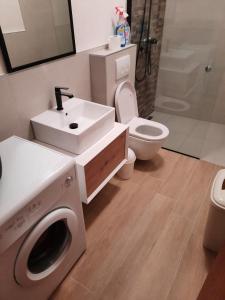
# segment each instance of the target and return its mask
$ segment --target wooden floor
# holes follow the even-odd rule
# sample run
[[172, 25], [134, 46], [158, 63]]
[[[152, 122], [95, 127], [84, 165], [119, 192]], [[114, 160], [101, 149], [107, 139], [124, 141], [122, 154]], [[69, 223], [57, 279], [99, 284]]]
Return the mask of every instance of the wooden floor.
[[88, 207], [84, 207], [84, 213], [87, 232], [87, 251], [80, 259], [68, 276], [53, 296], [53, 300], [85, 300], [110, 299], [123, 300], [195, 300], [200, 290], [215, 256], [202, 248], [202, 240], [208, 209], [209, 193], [212, 180], [220, 167], [171, 152], [162, 149], [159, 154], [152, 162], [137, 162], [134, 175], [130, 180], [124, 181], [114, 178], [91, 203]]

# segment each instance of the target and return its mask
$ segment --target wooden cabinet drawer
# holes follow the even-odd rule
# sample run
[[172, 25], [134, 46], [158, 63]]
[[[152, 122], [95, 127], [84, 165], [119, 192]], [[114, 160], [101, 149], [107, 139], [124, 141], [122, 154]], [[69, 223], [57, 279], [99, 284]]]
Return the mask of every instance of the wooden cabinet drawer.
[[85, 171], [86, 188], [87, 192], [87, 196], [90, 196], [97, 188], [118, 165], [123, 161], [125, 157], [126, 137], [126, 132], [124, 132], [119, 136], [104, 149], [84, 167]]

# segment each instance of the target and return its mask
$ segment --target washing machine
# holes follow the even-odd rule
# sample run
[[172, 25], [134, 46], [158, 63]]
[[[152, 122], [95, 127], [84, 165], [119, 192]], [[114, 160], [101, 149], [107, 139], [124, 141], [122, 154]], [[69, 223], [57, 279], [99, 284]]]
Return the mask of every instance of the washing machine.
[[0, 300], [44, 300], [48, 298], [64, 278], [85, 250], [86, 246], [83, 216], [73, 159], [31, 142], [16, 137], [12, 137], [0, 143], [0, 154], [2, 162], [2, 177], [0, 181]]

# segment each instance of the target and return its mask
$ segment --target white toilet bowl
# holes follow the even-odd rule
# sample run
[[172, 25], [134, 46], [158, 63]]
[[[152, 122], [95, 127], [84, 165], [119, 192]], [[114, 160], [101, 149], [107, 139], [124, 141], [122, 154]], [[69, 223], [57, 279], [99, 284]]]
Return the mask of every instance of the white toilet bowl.
[[167, 127], [160, 123], [140, 118], [138, 112], [136, 92], [133, 86], [130, 81], [124, 81], [118, 86], [115, 97], [115, 103], [118, 121], [124, 124], [129, 125], [129, 144], [130, 148], [134, 150], [137, 158], [141, 160], [148, 160], [154, 157], [158, 151], [169, 134], [169, 131]]

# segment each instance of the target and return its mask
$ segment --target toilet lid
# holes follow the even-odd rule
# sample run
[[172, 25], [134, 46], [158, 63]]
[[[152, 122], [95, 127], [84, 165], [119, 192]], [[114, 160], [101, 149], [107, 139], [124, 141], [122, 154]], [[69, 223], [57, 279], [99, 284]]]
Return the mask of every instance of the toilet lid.
[[118, 86], [115, 97], [115, 102], [117, 117], [119, 122], [125, 124], [126, 124], [131, 121], [134, 117], [138, 117], [138, 113], [137, 100], [136, 92], [134, 87], [130, 81], [124, 81]]

